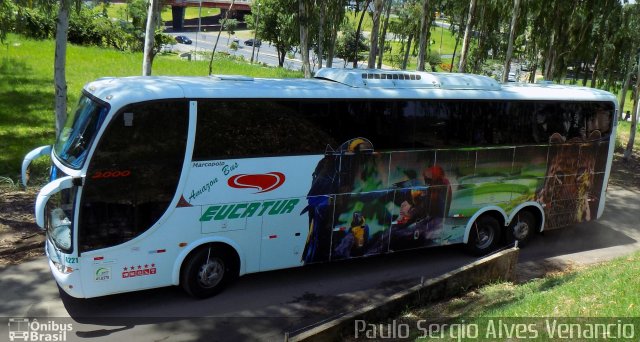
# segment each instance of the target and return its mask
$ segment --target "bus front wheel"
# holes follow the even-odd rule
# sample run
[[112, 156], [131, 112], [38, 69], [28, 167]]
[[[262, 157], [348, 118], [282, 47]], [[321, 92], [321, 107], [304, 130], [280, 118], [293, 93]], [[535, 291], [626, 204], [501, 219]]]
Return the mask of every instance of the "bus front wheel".
[[222, 291], [234, 276], [234, 267], [232, 267], [231, 259], [228, 255], [212, 246], [198, 249], [186, 262], [182, 270], [180, 283], [185, 291], [190, 295], [197, 298], [205, 298], [213, 296]]
[[500, 240], [501, 226], [499, 221], [491, 215], [483, 215], [474, 222], [469, 233], [468, 241], [466, 247], [469, 252], [474, 255], [479, 256], [487, 254], [496, 248]]

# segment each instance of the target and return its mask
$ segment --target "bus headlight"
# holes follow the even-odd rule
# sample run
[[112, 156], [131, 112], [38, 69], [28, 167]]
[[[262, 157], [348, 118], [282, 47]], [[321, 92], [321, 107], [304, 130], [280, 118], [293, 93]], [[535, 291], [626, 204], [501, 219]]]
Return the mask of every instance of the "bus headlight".
[[52, 261], [54, 265], [58, 270], [59, 271], [64, 274], [69, 274], [73, 272], [74, 270], [72, 267], [66, 266], [57, 262], [52, 260]]

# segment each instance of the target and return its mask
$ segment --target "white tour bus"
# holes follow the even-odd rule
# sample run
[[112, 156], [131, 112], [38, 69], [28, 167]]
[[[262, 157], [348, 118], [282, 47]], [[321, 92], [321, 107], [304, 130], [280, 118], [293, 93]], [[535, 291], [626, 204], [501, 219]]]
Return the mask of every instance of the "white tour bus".
[[86, 85], [79, 103], [54, 146], [39, 147], [27, 155], [23, 163], [23, 181], [31, 160], [44, 154], [52, 157], [50, 181], [38, 194], [35, 211], [37, 224], [47, 231], [46, 253], [56, 281], [70, 296], [85, 298], [179, 284], [191, 295], [204, 298], [218, 292], [234, 278], [244, 274], [431, 246], [463, 243], [475, 254], [485, 254], [507, 240], [525, 242], [532, 234], [598, 218], [602, 214], [615, 137], [617, 102], [612, 94], [594, 89], [555, 85], [503, 84], [479, 75], [369, 70], [321, 69], [313, 79], [255, 79], [241, 76], [104, 78]]

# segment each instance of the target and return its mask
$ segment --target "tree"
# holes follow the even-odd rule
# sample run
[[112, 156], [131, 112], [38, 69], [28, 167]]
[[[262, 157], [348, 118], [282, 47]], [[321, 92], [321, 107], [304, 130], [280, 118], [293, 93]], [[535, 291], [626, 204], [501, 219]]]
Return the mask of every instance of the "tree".
[[249, 23], [249, 27], [253, 29], [254, 30], [254, 34], [252, 48], [252, 52], [250, 62], [252, 65], [254, 61], [254, 57], [255, 57], [257, 61], [257, 57], [255, 54], [256, 46], [255, 42], [257, 41], [258, 25], [258, 24], [260, 17], [260, 4], [257, 0], [255, 4], [257, 8], [257, 13], [254, 19], [252, 15], [247, 19], [250, 19], [246, 22]]
[[[362, 23], [368, 7], [372, 0], [366, 0], [366, 1], [362, 10], [361, 14], [356, 31], [354, 37], [360, 37], [361, 33]], [[352, 58], [353, 64], [353, 69], [357, 68], [358, 59], [359, 59], [358, 55], [359, 53], [358, 44], [353, 44]]]
[[510, 69], [512, 55], [513, 53], [513, 48], [515, 37], [517, 20], [518, 20], [520, 5], [520, 0], [514, 0], [514, 5], [511, 24], [509, 37], [508, 46], [505, 59], [504, 70], [501, 81], [503, 82], [507, 82]]
[[148, 7], [147, 0], [127, 0], [127, 7], [126, 11], [127, 19], [131, 18], [130, 19], [132, 24], [136, 29], [143, 30], [145, 26]]
[[320, 39], [319, 44], [324, 44], [327, 51], [327, 60], [326, 67], [332, 67], [333, 60], [336, 48], [338, 36], [338, 32], [345, 20], [345, 0], [319, 0], [326, 4], [327, 8], [326, 13], [327, 20], [326, 21], [326, 31], [328, 32], [328, 36], [326, 40]]
[[421, 0], [423, 1], [421, 21], [420, 35], [418, 59], [417, 71], [425, 71], [425, 67], [426, 57], [428, 52], [428, 48], [430, 40], [431, 9], [429, 0]]
[[636, 82], [635, 93], [634, 106], [631, 125], [630, 132], [630, 136], [628, 141], [626, 147], [625, 151], [623, 155], [623, 160], [629, 160], [632, 154], [633, 147], [637, 128], [637, 123], [638, 117], [640, 110], [640, 46], [637, 51], [637, 55], [638, 61], [636, 65]]
[[450, 31], [455, 38], [454, 50], [451, 59], [450, 67], [448, 71], [452, 73], [454, 67], [460, 41], [464, 34], [465, 24], [468, 13], [469, 6], [468, 5], [468, 1], [462, 0], [448, 0], [443, 3], [442, 9], [449, 19], [451, 24], [449, 28]]
[[630, 130], [630, 136], [623, 156], [623, 160], [627, 160], [631, 157], [635, 140], [635, 133], [636, 135], [638, 117], [640, 114], [640, 37], [637, 32], [640, 32], [640, 3], [636, 2], [635, 4], [627, 4], [624, 9], [628, 19], [625, 30], [629, 35], [629, 40], [634, 47], [634, 56], [637, 62], [635, 67], [636, 75], [636, 81], [633, 112]]
[[142, 76], [150, 76], [151, 74], [153, 59], [155, 54], [153, 52], [154, 48], [155, 36], [155, 29], [159, 14], [160, 11], [159, 0], [150, 0], [148, 8], [148, 12], [146, 26], [145, 39], [143, 57]]
[[467, 61], [467, 56], [469, 49], [470, 40], [471, 38], [473, 26], [475, 20], [475, 16], [476, 4], [477, 0], [471, 0], [469, 6], [469, 10], [468, 15], [463, 42], [458, 71], [464, 73], [466, 69]]
[[327, 5], [328, 5], [326, 1], [319, 1], [318, 5], [320, 13], [318, 27], [317, 51], [318, 61], [319, 68], [322, 68], [323, 63], [325, 39], [324, 35], [324, 31], [326, 23], [325, 18], [327, 14]]
[[232, 0], [227, 11], [225, 13], [224, 19], [220, 25], [218, 33], [215, 41], [210, 60], [209, 65], [209, 75], [212, 75], [213, 63], [213, 61], [221, 33], [228, 19], [229, 14], [232, 10], [236, 0]]
[[369, 55], [368, 62], [368, 68], [375, 69], [375, 63], [378, 50], [378, 38], [380, 26], [380, 19], [382, 15], [383, 7], [383, 0], [374, 0], [373, 24], [371, 32], [370, 41]]
[[9, 0], [0, 0], [0, 43], [4, 43], [7, 33], [11, 31], [15, 22], [14, 13], [16, 9], [15, 5]]
[[278, 64], [282, 68], [287, 53], [291, 51], [294, 47], [299, 45], [300, 34], [298, 20], [298, 13], [299, 9], [297, 0], [262, 0], [260, 3], [260, 19], [258, 23], [258, 37], [263, 40], [268, 41], [276, 48], [278, 55]]
[[55, 99], [56, 132], [56, 136], [59, 136], [65, 123], [67, 115], [67, 95], [66, 72], [66, 49], [68, 32], [71, 0], [60, 0], [59, 9], [56, 25], [56, 41], [55, 46], [54, 69]]
[[309, 57], [309, 27], [311, 24], [311, 13], [312, 7], [311, 0], [298, 0], [299, 10], [298, 14], [299, 16], [299, 24], [300, 44], [302, 63], [302, 68], [305, 78], [311, 78], [311, 71]]
[[385, 11], [385, 18], [383, 26], [383, 30], [379, 40], [378, 51], [378, 57], [377, 68], [381, 70], [382, 66], [383, 56], [385, 51], [387, 30], [389, 26], [389, 21], [392, 3], [392, 0], [386, 0]]
[[[344, 25], [342, 35], [337, 41], [336, 56], [344, 60], [345, 62], [344, 67], [346, 67], [347, 63], [353, 62], [358, 60], [364, 57], [364, 53], [362, 53], [367, 51], [368, 47], [362, 34], [356, 35], [356, 33], [350, 25]], [[354, 57], [354, 51], [357, 51], [356, 55]]]
[[398, 12], [398, 19], [391, 22], [389, 26], [389, 29], [395, 36], [400, 38], [401, 47], [397, 59], [402, 58], [402, 62], [399, 63], [402, 70], [407, 69], [408, 60], [411, 49], [414, 36], [419, 34], [420, 24], [421, 8], [416, 0], [410, 0], [403, 3]]
[[239, 24], [238, 20], [234, 18], [229, 19], [228, 17], [222, 24], [222, 26], [223, 30], [227, 32], [228, 35], [228, 39], [227, 44], [228, 42], [228, 45], [231, 40], [231, 36], [234, 35]]

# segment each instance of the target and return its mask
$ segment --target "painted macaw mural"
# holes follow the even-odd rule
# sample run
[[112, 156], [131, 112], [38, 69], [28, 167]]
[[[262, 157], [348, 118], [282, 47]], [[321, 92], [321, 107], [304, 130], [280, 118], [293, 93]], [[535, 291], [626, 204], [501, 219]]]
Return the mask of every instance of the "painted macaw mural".
[[466, 225], [475, 212], [486, 206], [498, 206], [508, 214], [523, 202], [537, 201], [544, 207], [548, 229], [595, 218], [597, 199], [602, 190], [608, 145], [608, 141], [601, 140], [599, 131], [594, 130], [587, 139], [576, 139], [565, 142], [558, 133], [550, 137], [550, 144], [516, 147], [477, 148], [392, 152], [375, 152], [373, 144], [363, 137], [347, 141], [337, 150], [326, 154], [316, 167], [311, 187], [307, 197], [308, 204], [302, 213], [309, 216], [309, 233], [302, 259], [303, 263], [309, 263], [357, 257], [415, 248], [458, 243], [462, 242]]

